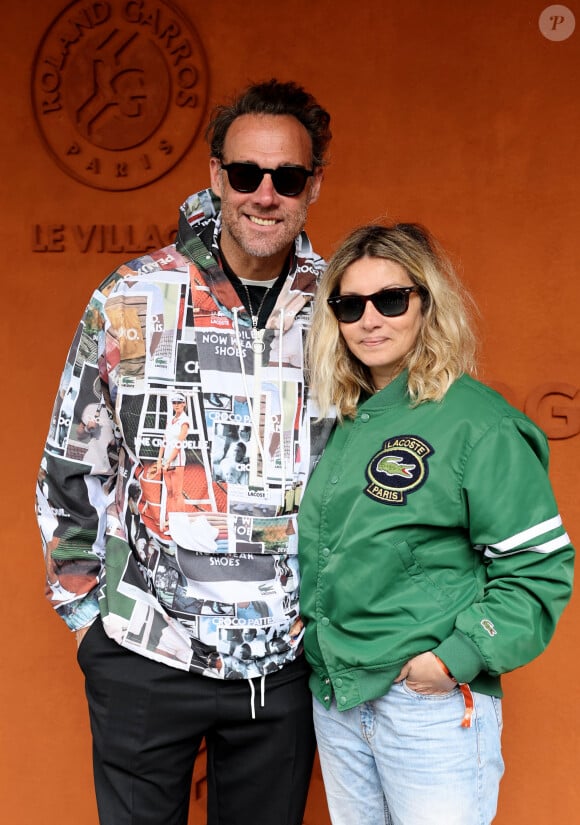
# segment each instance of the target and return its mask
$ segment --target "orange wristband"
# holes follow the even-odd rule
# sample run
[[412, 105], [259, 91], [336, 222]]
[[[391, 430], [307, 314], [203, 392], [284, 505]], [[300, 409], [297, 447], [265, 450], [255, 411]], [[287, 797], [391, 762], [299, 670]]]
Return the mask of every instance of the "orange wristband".
[[452, 675], [445, 663], [435, 654], [432, 655], [434, 655], [436, 660], [440, 667], [447, 676], [457, 682], [457, 680]]
[[433, 654], [442, 670], [447, 676], [455, 681], [458, 685], [463, 697], [465, 709], [464, 715], [461, 724], [462, 727], [469, 728], [471, 727], [473, 713], [474, 711], [474, 702], [473, 695], [469, 686], [467, 683], [458, 683], [449, 670], [445, 663], [435, 654]]

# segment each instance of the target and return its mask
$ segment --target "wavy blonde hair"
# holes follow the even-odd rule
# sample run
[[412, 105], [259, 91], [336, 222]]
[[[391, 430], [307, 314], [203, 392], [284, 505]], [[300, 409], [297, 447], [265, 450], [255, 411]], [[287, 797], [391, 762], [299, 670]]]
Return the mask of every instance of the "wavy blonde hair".
[[473, 302], [459, 281], [449, 260], [434, 238], [421, 225], [410, 223], [388, 226], [372, 224], [355, 229], [342, 243], [331, 259], [317, 291], [311, 329], [308, 336], [306, 356], [310, 387], [323, 417], [334, 404], [339, 419], [355, 416], [360, 396], [376, 392], [368, 368], [348, 350], [340, 331], [340, 326], [327, 302], [327, 298], [338, 293], [343, 275], [350, 265], [365, 257], [389, 260], [401, 265], [419, 291], [422, 303], [422, 323], [414, 347], [401, 362], [399, 372], [408, 369], [408, 392], [412, 405], [441, 400], [452, 383], [462, 374], [475, 372], [476, 339], [472, 329]]

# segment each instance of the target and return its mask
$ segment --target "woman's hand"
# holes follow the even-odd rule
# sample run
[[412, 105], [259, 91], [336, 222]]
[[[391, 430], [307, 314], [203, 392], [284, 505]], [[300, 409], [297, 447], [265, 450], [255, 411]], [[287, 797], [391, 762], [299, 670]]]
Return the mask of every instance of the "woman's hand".
[[407, 686], [416, 693], [429, 694], [446, 693], [452, 690], [457, 684], [456, 680], [446, 674], [438, 658], [431, 652], [426, 652], [414, 657], [405, 664], [394, 682], [399, 682], [406, 680]]

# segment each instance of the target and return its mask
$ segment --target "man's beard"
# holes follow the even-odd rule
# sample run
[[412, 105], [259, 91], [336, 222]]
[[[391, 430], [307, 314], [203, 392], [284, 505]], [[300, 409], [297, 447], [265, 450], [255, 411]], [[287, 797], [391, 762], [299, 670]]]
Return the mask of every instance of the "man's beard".
[[[272, 257], [290, 248], [304, 227], [307, 216], [308, 206], [305, 202], [299, 211], [284, 215], [285, 220], [282, 229], [273, 237], [260, 237], [258, 232], [252, 233], [251, 225], [249, 221], [247, 227], [243, 225], [247, 218], [222, 203], [222, 231], [226, 231], [241, 250], [252, 257], [263, 258]], [[267, 214], [260, 217], [268, 218]]]

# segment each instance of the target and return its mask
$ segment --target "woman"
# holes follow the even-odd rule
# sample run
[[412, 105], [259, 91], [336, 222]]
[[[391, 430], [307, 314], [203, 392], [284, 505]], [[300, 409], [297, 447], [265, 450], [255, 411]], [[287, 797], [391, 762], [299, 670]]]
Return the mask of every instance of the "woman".
[[548, 453], [545, 436], [529, 419], [488, 388], [467, 375], [474, 367], [474, 342], [461, 288], [448, 262], [424, 229], [412, 223], [390, 227], [368, 226], [353, 231], [333, 257], [321, 283], [308, 344], [311, 380], [322, 415], [335, 406], [338, 424], [307, 488], [299, 516], [302, 616], [306, 623], [305, 650], [314, 672], [311, 679], [319, 751], [333, 825], [483, 825], [493, 820], [502, 772], [500, 674], [527, 663], [545, 648], [571, 592], [573, 551], [562, 525], [546, 472]]
[[177, 392], [172, 395], [172, 413], [168, 419], [163, 439], [156, 462], [149, 477], [155, 477], [162, 473], [167, 492], [165, 530], [169, 529], [169, 522], [168, 517], [171, 512], [183, 512], [185, 508], [183, 492], [186, 456], [186, 439], [191, 426], [190, 419], [186, 411], [186, 399], [184, 393]]

